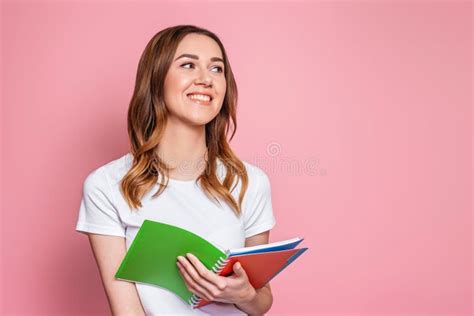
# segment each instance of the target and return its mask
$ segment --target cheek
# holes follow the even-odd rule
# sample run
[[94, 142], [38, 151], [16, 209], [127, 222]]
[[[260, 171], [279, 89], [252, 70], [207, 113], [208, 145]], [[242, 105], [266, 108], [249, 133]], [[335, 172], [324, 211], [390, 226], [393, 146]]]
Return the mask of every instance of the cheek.
[[189, 88], [189, 85], [192, 83], [193, 79], [191, 76], [181, 72], [177, 70], [172, 69], [168, 73], [165, 80], [165, 84], [166, 88], [169, 88], [168, 91], [177, 91], [184, 92], [185, 89]]
[[188, 89], [190, 84], [193, 81], [189, 77], [173, 73], [169, 73], [167, 77], [166, 77], [164, 90], [166, 99], [171, 100], [179, 98], [184, 95], [186, 89]]
[[220, 98], [223, 100], [225, 96], [226, 92], [226, 81], [224, 77], [222, 80], [219, 80], [215, 82], [216, 87], [216, 91]]
[[179, 108], [183, 98], [184, 92], [187, 88], [186, 80], [181, 77], [177, 76], [170, 76], [165, 80], [164, 93], [164, 97], [166, 105], [169, 109], [175, 109]]

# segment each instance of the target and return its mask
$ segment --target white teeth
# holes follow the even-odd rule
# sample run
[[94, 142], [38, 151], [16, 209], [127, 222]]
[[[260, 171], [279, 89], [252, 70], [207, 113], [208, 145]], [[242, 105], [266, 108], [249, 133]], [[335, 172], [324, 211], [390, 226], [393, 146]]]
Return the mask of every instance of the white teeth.
[[210, 101], [210, 96], [206, 95], [196, 94], [191, 94], [187, 96], [190, 97], [188, 98], [195, 99], [205, 101]]

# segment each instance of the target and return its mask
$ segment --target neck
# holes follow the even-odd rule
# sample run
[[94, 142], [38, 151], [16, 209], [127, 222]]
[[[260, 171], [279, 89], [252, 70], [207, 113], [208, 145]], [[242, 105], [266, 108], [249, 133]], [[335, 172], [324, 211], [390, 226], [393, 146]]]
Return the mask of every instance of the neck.
[[157, 149], [157, 153], [161, 160], [162, 160], [171, 167], [181, 169], [180, 166], [184, 167], [188, 173], [194, 171], [198, 163], [204, 159], [204, 156], [207, 150], [206, 145], [205, 125], [193, 126], [187, 125], [177, 120], [168, 119], [166, 125], [162, 138]]

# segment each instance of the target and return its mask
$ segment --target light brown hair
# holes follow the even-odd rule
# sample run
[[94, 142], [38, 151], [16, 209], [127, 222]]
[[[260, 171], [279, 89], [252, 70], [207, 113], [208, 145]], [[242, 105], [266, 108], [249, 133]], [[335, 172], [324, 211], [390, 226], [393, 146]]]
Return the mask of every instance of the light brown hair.
[[[170, 168], [157, 156], [157, 149], [166, 125], [168, 112], [164, 100], [164, 87], [165, 77], [170, 67], [178, 45], [187, 34], [194, 33], [205, 35], [216, 41], [220, 48], [223, 56], [226, 85], [226, 92], [221, 110], [216, 117], [205, 125], [207, 153], [206, 170], [195, 180], [201, 184], [206, 195], [220, 204], [219, 198], [223, 199], [234, 211], [238, 216], [241, 212], [242, 203], [248, 184], [248, 177], [244, 164], [234, 153], [228, 144], [236, 132], [237, 87], [224, 46], [217, 35], [205, 29], [192, 25], [176, 25], [162, 30], [152, 37], [141, 56], [138, 66], [134, 91], [129, 105], [127, 121], [133, 162], [132, 166], [122, 180], [121, 185], [122, 192], [127, 202], [132, 209], [142, 207], [140, 200], [157, 182], [159, 174], [166, 180], [165, 184], [159, 181], [160, 187], [152, 197], [156, 197], [161, 194], [168, 184]], [[216, 174], [217, 158], [221, 161], [227, 172], [222, 184]], [[238, 204], [231, 193], [240, 178], [242, 184]], [[227, 137], [231, 128], [232, 132], [228, 141]]]

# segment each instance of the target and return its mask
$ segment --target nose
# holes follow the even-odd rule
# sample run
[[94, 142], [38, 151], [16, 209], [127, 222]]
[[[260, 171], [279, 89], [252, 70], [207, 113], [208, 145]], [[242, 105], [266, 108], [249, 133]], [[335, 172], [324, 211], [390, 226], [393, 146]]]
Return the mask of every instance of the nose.
[[199, 72], [195, 81], [195, 84], [204, 84], [207, 86], [211, 86], [212, 84], [212, 79], [207, 69], [204, 68], [203, 70], [199, 71]]

